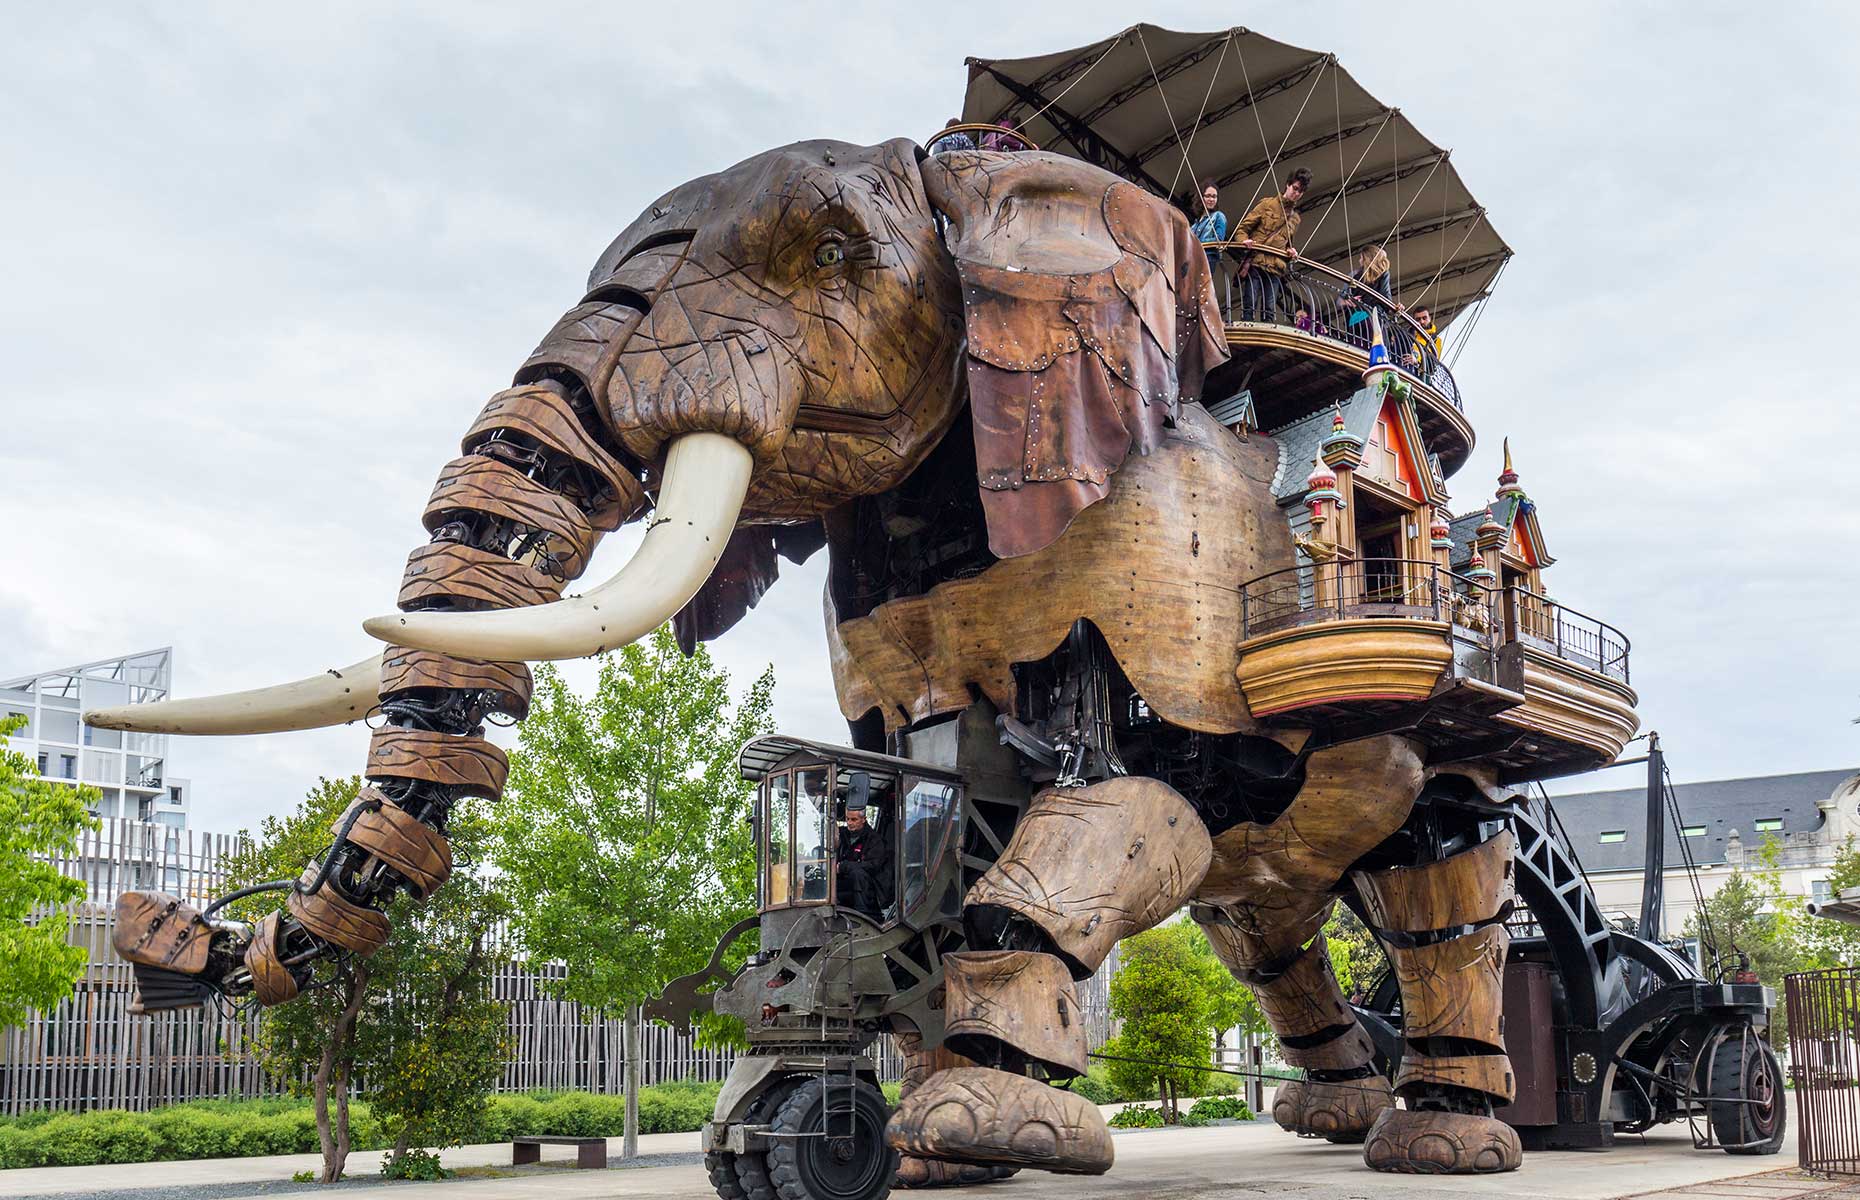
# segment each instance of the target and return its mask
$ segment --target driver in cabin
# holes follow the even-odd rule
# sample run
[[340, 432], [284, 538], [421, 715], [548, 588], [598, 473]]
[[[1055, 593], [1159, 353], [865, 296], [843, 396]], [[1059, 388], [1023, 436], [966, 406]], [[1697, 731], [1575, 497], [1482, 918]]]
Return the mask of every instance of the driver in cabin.
[[891, 902], [893, 857], [887, 839], [868, 824], [865, 808], [849, 806], [839, 835], [835, 854], [839, 881], [839, 902], [879, 920], [884, 908]]

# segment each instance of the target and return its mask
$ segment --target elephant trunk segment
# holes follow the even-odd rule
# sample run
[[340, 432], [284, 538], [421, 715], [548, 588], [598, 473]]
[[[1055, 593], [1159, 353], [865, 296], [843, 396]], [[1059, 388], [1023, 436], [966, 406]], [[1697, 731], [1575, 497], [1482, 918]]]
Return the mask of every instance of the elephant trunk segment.
[[[290, 888], [286, 906], [251, 930], [195, 911], [178, 898], [128, 894], [120, 901], [115, 939], [119, 953], [135, 965], [144, 1009], [196, 1003], [204, 990], [254, 994], [265, 1005], [288, 1001], [302, 989], [314, 960], [345, 954], [372, 955], [390, 932], [382, 911], [399, 889], [422, 900], [443, 884], [453, 868], [445, 827], [450, 810], [465, 797], [498, 798], [508, 769], [504, 753], [483, 736], [488, 715], [525, 716], [532, 686], [528, 667], [515, 657], [473, 658], [397, 644], [353, 674], [375, 673], [381, 724], [371, 735], [362, 793], [334, 825], [332, 845]], [[409, 613], [459, 613], [548, 604], [585, 565], [599, 537], [642, 511], [646, 498], [637, 477], [595, 439], [584, 394], [548, 381], [510, 389], [491, 399], [462, 442], [463, 456], [444, 467], [422, 517], [432, 539], [411, 553], [398, 601]], [[282, 722], [286, 707], [257, 712], [252, 696], [276, 699], [288, 688], [187, 704], [213, 706], [211, 721]], [[171, 714], [157, 718], [169, 730], [192, 724]]]

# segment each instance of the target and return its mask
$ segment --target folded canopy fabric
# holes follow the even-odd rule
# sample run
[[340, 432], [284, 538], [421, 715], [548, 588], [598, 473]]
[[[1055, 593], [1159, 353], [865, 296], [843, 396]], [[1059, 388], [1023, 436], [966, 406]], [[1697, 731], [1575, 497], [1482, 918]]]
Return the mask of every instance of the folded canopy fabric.
[[1242, 28], [1210, 33], [1176, 32], [1141, 23], [1088, 46], [1022, 59], [970, 58], [963, 121], [1014, 124], [1043, 149], [1083, 158], [1168, 197], [1194, 213], [1199, 182], [1214, 179], [1231, 224], [1300, 166], [1312, 172], [1296, 247], [1305, 256], [1347, 273], [1365, 244], [1384, 244], [1390, 256], [1396, 299], [1412, 307], [1426, 303], [1441, 326], [1482, 297], [1511, 253], [1442, 150], [1419, 132], [1402, 113], [1371, 96], [1330, 54], [1287, 45]]

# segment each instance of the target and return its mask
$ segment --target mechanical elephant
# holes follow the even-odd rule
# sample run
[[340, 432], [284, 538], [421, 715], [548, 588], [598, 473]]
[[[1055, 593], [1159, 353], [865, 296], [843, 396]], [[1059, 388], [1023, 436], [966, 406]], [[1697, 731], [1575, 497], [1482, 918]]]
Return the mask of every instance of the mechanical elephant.
[[[156, 732], [229, 734], [307, 728], [381, 712], [364, 771], [369, 784], [278, 912], [251, 930], [165, 896], [125, 897], [117, 948], [137, 966], [144, 1007], [178, 1006], [215, 991], [289, 1001], [318, 956], [373, 953], [390, 934], [380, 910], [397, 889], [426, 896], [450, 873], [445, 814], [461, 796], [497, 796], [506, 762], [482, 732], [488, 714], [524, 715], [531, 661], [583, 656], [628, 643], [671, 618], [687, 642], [723, 633], [775, 582], [778, 561], [831, 547], [827, 605], [835, 684], [857, 740], [872, 748], [984, 696], [1002, 713], [1002, 734], [1049, 783], [965, 905], [973, 950], [948, 961], [952, 1051], [904, 1100], [890, 1134], [927, 1182], [933, 1161], [1101, 1172], [1111, 1145], [1096, 1109], [1043, 1082], [1083, 1071], [1083, 1026], [1031, 1016], [1097, 968], [1113, 944], [1190, 904], [1232, 970], [1254, 985], [1309, 1082], [1281, 1099], [1281, 1124], [1369, 1145], [1393, 1169], [1489, 1169], [1517, 1162], [1490, 1107], [1510, 1086], [1486, 994], [1433, 996], [1441, 970], [1490, 960], [1502, 912], [1463, 904], [1416, 928], [1403, 895], [1434, 896], [1426, 884], [1377, 885], [1375, 852], [1402, 832], [1429, 777], [1413, 747], [1392, 736], [1315, 749], [1259, 728], [1235, 683], [1241, 580], [1295, 563], [1289, 530], [1272, 497], [1276, 449], [1226, 429], [1197, 404], [1205, 378], [1228, 355], [1203, 252], [1180, 213], [1133, 184], [1056, 154], [926, 153], [902, 139], [869, 148], [817, 140], [777, 149], [665, 193], [600, 255], [583, 296], [473, 420], [421, 515], [428, 539], [411, 553], [396, 613], [365, 622], [390, 649], [353, 667], [254, 692], [93, 712], [91, 724]], [[1396, 1110], [1366, 1038], [1329, 973], [1320, 928], [1352, 867], [1364, 867], [1408, 1000], [1439, 1015], [1438, 1036], [1414, 1042], [1396, 1086], [1414, 1116]], [[601, 535], [635, 520], [647, 525], [638, 553], [607, 582], [563, 599]], [[1475, 828], [1429, 839], [1432, 871], [1457, 873], [1490, 839]]]

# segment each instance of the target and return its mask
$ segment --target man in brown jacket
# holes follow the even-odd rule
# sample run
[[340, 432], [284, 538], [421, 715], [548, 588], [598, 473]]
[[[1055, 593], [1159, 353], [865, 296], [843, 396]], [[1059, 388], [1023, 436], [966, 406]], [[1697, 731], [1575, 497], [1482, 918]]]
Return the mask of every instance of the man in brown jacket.
[[1299, 168], [1288, 178], [1282, 195], [1265, 197], [1258, 202], [1236, 226], [1231, 236], [1245, 247], [1259, 247], [1260, 251], [1248, 256], [1243, 282], [1242, 321], [1276, 321], [1284, 273], [1297, 252], [1290, 242], [1302, 220], [1296, 206], [1308, 187], [1311, 177], [1309, 169]]

